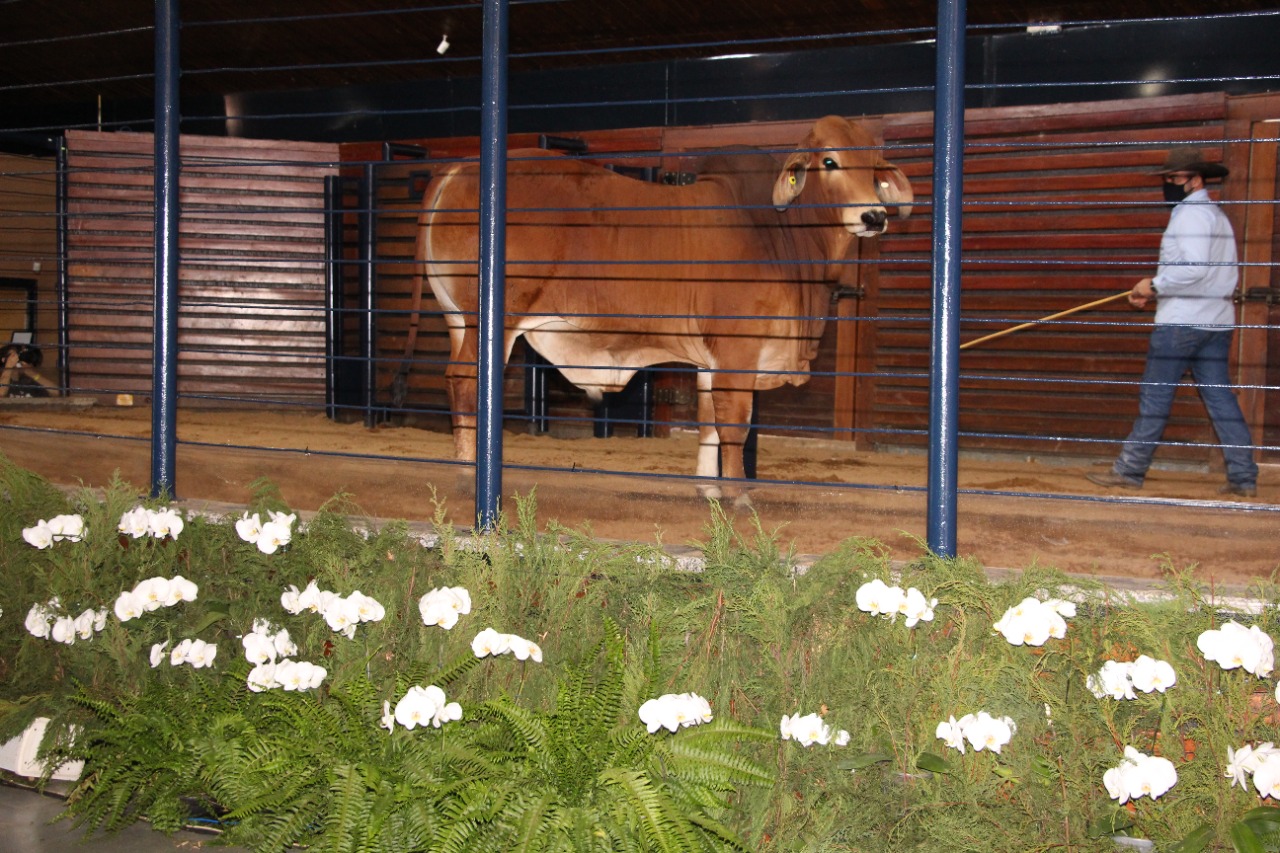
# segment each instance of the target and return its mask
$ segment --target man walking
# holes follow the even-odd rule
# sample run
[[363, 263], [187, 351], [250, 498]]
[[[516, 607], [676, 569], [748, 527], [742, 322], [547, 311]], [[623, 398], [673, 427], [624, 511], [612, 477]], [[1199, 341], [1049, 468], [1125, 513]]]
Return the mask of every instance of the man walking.
[[1139, 414], [1116, 462], [1108, 472], [1086, 474], [1090, 482], [1109, 487], [1141, 489], [1155, 450], [1165, 429], [1180, 379], [1190, 369], [1223, 451], [1228, 482], [1218, 492], [1245, 497], [1255, 497], [1258, 467], [1254, 461], [1250, 432], [1229, 382], [1228, 357], [1234, 322], [1232, 298], [1237, 282], [1237, 255], [1233, 230], [1225, 214], [1208, 196], [1206, 180], [1225, 177], [1229, 172], [1222, 164], [1205, 162], [1196, 147], [1180, 147], [1171, 151], [1161, 172], [1165, 200], [1175, 205], [1162, 239], [1156, 276], [1138, 281], [1127, 298], [1138, 309], [1156, 299], [1157, 307], [1139, 397]]

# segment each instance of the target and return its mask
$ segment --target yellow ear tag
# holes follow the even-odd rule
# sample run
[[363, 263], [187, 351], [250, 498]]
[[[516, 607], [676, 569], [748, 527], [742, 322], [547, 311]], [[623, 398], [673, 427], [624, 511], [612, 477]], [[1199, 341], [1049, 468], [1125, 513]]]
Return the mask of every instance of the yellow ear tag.
[[789, 182], [791, 185], [795, 185], [797, 180], [795, 174], [793, 173], [789, 175]]

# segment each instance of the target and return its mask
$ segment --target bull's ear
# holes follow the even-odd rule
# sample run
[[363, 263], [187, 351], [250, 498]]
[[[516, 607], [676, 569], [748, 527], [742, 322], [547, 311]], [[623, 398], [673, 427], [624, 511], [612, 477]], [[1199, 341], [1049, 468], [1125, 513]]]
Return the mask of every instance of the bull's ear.
[[897, 206], [899, 218], [905, 218], [911, 214], [914, 195], [909, 180], [899, 168], [884, 163], [876, 167], [874, 173], [877, 194], [882, 203], [888, 206]]
[[797, 151], [788, 157], [780, 174], [775, 182], [772, 197], [775, 208], [780, 212], [799, 196], [805, 184], [808, 163], [811, 156], [809, 152]]

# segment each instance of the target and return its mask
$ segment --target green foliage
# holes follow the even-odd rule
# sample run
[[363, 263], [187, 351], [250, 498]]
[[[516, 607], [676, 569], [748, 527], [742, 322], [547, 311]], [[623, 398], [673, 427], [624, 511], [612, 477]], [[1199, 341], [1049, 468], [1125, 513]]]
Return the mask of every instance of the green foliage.
[[[1256, 615], [1227, 614], [1194, 574], [1167, 561], [1163, 598], [1144, 601], [1040, 565], [995, 582], [971, 561], [923, 556], [899, 566], [875, 540], [854, 539], [801, 571], [781, 535], [711, 504], [703, 572], [683, 571], [659, 548], [609, 544], [554, 526], [539, 530], [531, 497], [490, 532], [468, 536], [451, 527], [441, 504], [431, 538], [402, 523], [371, 524], [341, 497], [301, 524], [289, 546], [267, 555], [237, 537], [233, 519], [191, 517], [177, 540], [132, 539], [115, 531], [121, 514], [144, 501], [123, 482], [97, 494], [57, 490], [0, 459], [0, 738], [20, 733], [36, 716], [51, 717], [48, 756], [86, 761], [67, 810], [85, 829], [116, 829], [141, 818], [169, 831], [200, 811], [219, 818], [229, 840], [259, 851], [301, 846], [333, 851], [650, 850], [868, 851], [1113, 850], [1112, 834], [1147, 837], [1162, 850], [1276, 850], [1280, 832], [1276, 808], [1223, 777], [1227, 749], [1272, 740], [1279, 713], [1270, 682], [1204, 661], [1195, 638], [1230, 618], [1277, 633], [1277, 589], [1268, 581], [1250, 592], [1263, 606]], [[66, 612], [111, 607], [120, 592], [149, 577], [179, 574], [200, 585], [197, 599], [122, 622], [112, 616], [93, 638], [68, 645], [34, 637], [22, 625], [29, 608], [57, 597]], [[261, 618], [290, 633], [301, 659], [326, 667], [319, 690], [252, 692], [240, 638]], [[1038, 647], [1012, 646], [991, 628], [1007, 609], [1027, 596], [1071, 598], [1079, 608], [1064, 637]], [[358, 589], [383, 604], [387, 614], [344, 637], [314, 613], [289, 614], [281, 607], [281, 592], [311, 583], [345, 596]], [[1120, 808], [1101, 785], [1127, 745], [1171, 759], [1180, 778], [1169, 793]], [[1085, 682], [1107, 659], [1131, 660], [1141, 653], [1171, 662], [1177, 686], [1125, 702], [1094, 698]], [[1018, 731], [1000, 753], [950, 750], [934, 733], [938, 722], [982, 710], [1014, 719]], [[873, 577], [937, 598], [934, 618], [912, 627], [858, 610], [856, 590]], [[410, 688], [433, 684], [463, 705], [463, 719], [440, 727], [384, 729], [381, 718]], [[711, 700], [715, 722], [650, 736], [637, 719], [645, 699], [690, 690]], [[433, 587], [469, 589], [473, 608], [451, 631], [422, 625], [417, 601]], [[848, 746], [801, 746], [776, 736], [782, 715], [815, 713], [850, 736]], [[545, 663], [473, 655], [470, 639], [487, 626], [538, 642]], [[85, 541], [36, 550], [22, 540], [22, 528], [70, 511], [86, 518]], [[149, 664], [150, 647], [192, 637], [218, 644], [213, 669]], [[248, 511], [288, 510], [272, 486], [262, 482]]]

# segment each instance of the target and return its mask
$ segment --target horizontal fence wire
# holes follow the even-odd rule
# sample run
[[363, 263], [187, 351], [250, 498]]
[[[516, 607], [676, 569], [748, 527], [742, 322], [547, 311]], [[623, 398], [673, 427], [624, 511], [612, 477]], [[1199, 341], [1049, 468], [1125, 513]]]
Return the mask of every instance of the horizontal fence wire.
[[[474, 315], [439, 303], [416, 256], [422, 213], [476, 215], [473, 207], [436, 208], [423, 194], [433, 177], [476, 162], [478, 146], [466, 118], [482, 107], [465, 99], [480, 56], [431, 51], [438, 34], [426, 23], [422, 55], [404, 58], [323, 55], [279, 62], [263, 51], [251, 63], [200, 61], [182, 69], [184, 84], [200, 91], [183, 117], [181, 235], [179, 399], [189, 406], [266, 407], [383, 424], [434, 418], [433, 430], [474, 409], [447, 396], [446, 369], [469, 361], [451, 354], [447, 324]], [[1232, 387], [1249, 401], [1255, 455], [1268, 461], [1280, 450], [1280, 377], [1271, 366], [1276, 325], [1269, 211], [1276, 205], [1276, 140], [1248, 122], [1245, 104], [1276, 89], [1274, 68], [1172, 66], [1161, 76], [1102, 79], [1039, 79], [969, 79], [967, 98], [1038, 97], [1043, 107], [976, 106], [966, 121], [961, 341], [1032, 321], [1035, 327], [961, 354], [960, 449], [969, 453], [1063, 457], [1083, 466], [1114, 458], [1135, 415], [1150, 318], [1118, 302], [1080, 318], [1040, 318], [1121, 290], [1153, 271], [1168, 210], [1153, 176], [1170, 147], [1194, 144], [1233, 168], [1232, 179], [1212, 188], [1237, 228], [1242, 282], [1235, 314]], [[924, 110], [868, 113], [882, 157], [902, 169], [915, 194], [912, 213], [849, 257], [775, 260], [778, 270], [820, 267], [836, 277], [831, 294], [804, 312], [727, 311], [714, 321], [820, 326], [804, 367], [698, 367], [673, 361], [622, 367], [644, 371], [665, 405], [664, 430], [743, 426], [760, 433], [854, 443], [872, 450], [922, 452], [928, 432], [932, 128]], [[153, 239], [151, 123], [136, 116], [41, 124], [33, 109], [0, 120], [0, 136], [53, 133], [68, 156], [61, 166], [45, 154], [0, 155], [0, 316], [33, 315], [31, 331], [63, 393], [110, 401], [151, 394]], [[756, 90], [711, 82], [628, 92], [609, 78], [608, 63], [702, 71], [715, 53], [726, 68], [745, 70], [752, 59], [919, 47], [933, 29], [896, 28], [512, 52], [513, 79], [539, 80], [538, 62], [572, 60], [572, 73], [608, 86], [515, 86], [510, 108], [525, 128], [599, 111], [601, 125], [569, 129], [587, 148], [562, 160], [644, 171], [675, 195], [707, 156], [740, 157], [745, 133], [715, 123], [624, 123], [626, 113], [718, 117], [723, 107], [781, 116], [762, 123], [794, 135], [752, 146], [777, 161], [806, 148], [793, 108], [932, 97], [932, 82], [876, 80], [817, 86], [762, 77]], [[533, 432], [651, 430], [656, 402], [624, 391], [597, 402], [562, 374], [608, 368], [576, 353], [553, 365], [516, 343], [504, 377], [507, 418]], [[508, 279], [542, 266], [607, 284], [678, 281], [701, 292], [732, 285], [759, 261], [717, 257], [708, 239], [705, 255], [646, 258], [526, 254], [507, 262]], [[354, 139], [335, 128], [352, 118], [354, 89], [334, 86], [332, 96], [271, 97], [230, 89], [217, 107], [203, 93], [221, 79], [261, 78], [263, 91], [291, 89], [293, 79], [319, 73], [386, 72], [387, 93], [354, 103], [371, 127], [430, 129], [407, 137]], [[559, 199], [508, 208], [508, 220], [600, 220], [694, 212], [740, 216], [774, 213], [766, 193], [763, 202], [571, 204]], [[446, 10], [427, 8], [183, 20], [184, 38], [234, 39], [242, 31], [306, 24], [407, 26]], [[1191, 387], [1181, 389], [1157, 461], [1212, 471], [1221, 448]], [[748, 375], [771, 385], [803, 373], [808, 384], [757, 392], [750, 421], [711, 419], [695, 405], [699, 372], [726, 384]], [[507, 318], [522, 325], [706, 321], [684, 310], [626, 312], [570, 307], [552, 312], [511, 308]], [[0, 98], [125, 85], [150, 76], [104, 65], [92, 73], [0, 84]], [[153, 36], [149, 25], [0, 39], [0, 49], [59, 48]], [[415, 102], [393, 86], [441, 68], [450, 69], [449, 100]], [[1183, 16], [1055, 23], [1059, 32], [1187, 25]], [[237, 126], [311, 128], [305, 141], [236, 138]], [[1279, 12], [1200, 15], [1196, 23], [1267, 25]], [[970, 25], [970, 39], [1031, 39], [1020, 25]], [[970, 493], [1079, 501], [1108, 497], [1008, 489]], [[379, 156], [376, 143], [416, 145], [423, 157]], [[841, 210], [847, 203], [799, 201], [792, 210], [814, 215]], [[806, 485], [763, 470], [748, 485]], [[478, 258], [465, 253], [441, 265], [469, 272]], [[512, 170], [547, 160], [515, 153]], [[1264, 162], [1271, 185], [1246, 180]], [[533, 147], [536, 134], [520, 129], [512, 142]], [[857, 482], [820, 485], [836, 489], [881, 489]], [[836, 154], [868, 154], [862, 146], [835, 146]], [[556, 0], [525, 0], [512, 6], [556, 6]], [[474, 4], [453, 4], [452, 12], [474, 14]], [[601, 471], [644, 480], [638, 472]]]

